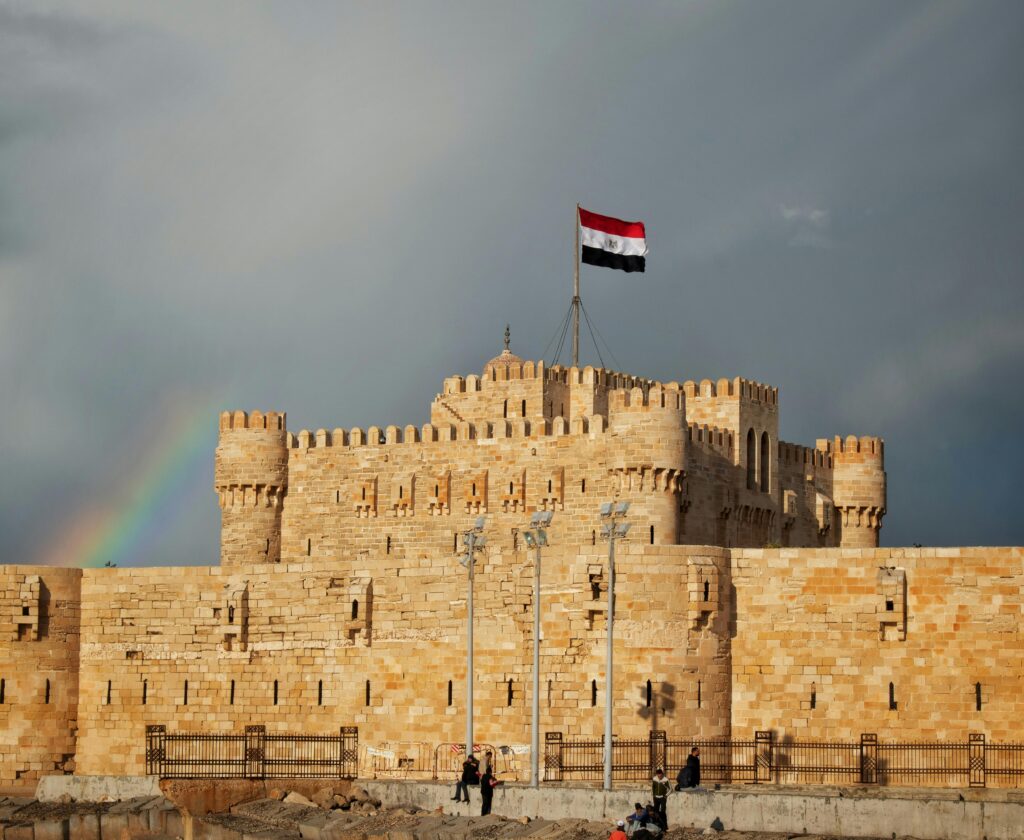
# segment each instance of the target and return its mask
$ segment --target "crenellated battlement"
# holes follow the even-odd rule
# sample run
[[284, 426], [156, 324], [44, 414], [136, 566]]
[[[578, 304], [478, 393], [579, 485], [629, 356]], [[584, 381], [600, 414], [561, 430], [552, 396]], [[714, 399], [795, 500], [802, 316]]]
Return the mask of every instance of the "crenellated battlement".
[[874, 457], [880, 461], [884, 460], [884, 440], [878, 437], [870, 436], [859, 437], [851, 435], [844, 438], [837, 436], [832, 439], [817, 439], [816, 444], [817, 450], [831, 454], [837, 461], [845, 459], [851, 456]]
[[698, 423], [687, 423], [687, 440], [689, 445], [703, 451], [713, 452], [731, 459], [734, 451], [734, 434], [729, 430]]
[[652, 385], [646, 390], [640, 387], [614, 390], [609, 395], [609, 401], [610, 407], [617, 411], [661, 409], [667, 409], [677, 411], [683, 411], [685, 407], [685, 399], [677, 383], [670, 383], [665, 386], [658, 384]]
[[246, 412], [238, 410], [221, 412], [219, 426], [220, 431], [247, 429], [253, 429], [277, 431], [282, 431], [286, 429], [286, 413], [271, 412], [263, 413], [259, 411]]
[[550, 420], [546, 419], [531, 420], [525, 418], [501, 419], [480, 423], [434, 424], [428, 423], [420, 427], [409, 425], [402, 427], [391, 425], [385, 427], [371, 426], [364, 430], [360, 428], [309, 431], [305, 430], [287, 434], [287, 448], [302, 450], [333, 447], [342, 448], [404, 446], [415, 444], [445, 444], [454, 442], [485, 441], [504, 439], [533, 439], [569, 436], [591, 436], [604, 433], [608, 428], [605, 417], [601, 414], [569, 420], [560, 416]]
[[687, 399], [703, 400], [708, 399], [734, 398], [747, 400], [771, 406], [778, 406], [778, 388], [739, 377], [730, 380], [725, 378], [715, 381], [708, 379], [703, 379], [699, 383], [689, 380], [683, 383], [683, 389]]
[[816, 469], [824, 469], [831, 470], [833, 466], [833, 460], [831, 451], [780, 441], [778, 445], [780, 465], [801, 465], [810, 466]]

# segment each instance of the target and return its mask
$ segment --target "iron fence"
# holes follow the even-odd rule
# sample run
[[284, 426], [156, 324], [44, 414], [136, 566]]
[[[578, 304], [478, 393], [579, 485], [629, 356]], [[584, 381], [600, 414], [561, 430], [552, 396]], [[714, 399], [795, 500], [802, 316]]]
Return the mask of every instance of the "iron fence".
[[[829, 784], [936, 786], [945, 787], [1024, 786], [1024, 744], [990, 744], [982, 734], [971, 734], [967, 742], [880, 742], [874, 733], [864, 733], [858, 742], [776, 740], [772, 731], [757, 731], [754, 740], [709, 739], [687, 740], [668, 739], [663, 731], [655, 730], [645, 739], [612, 739], [613, 780], [639, 782], [649, 780], [660, 766], [673, 781], [693, 747], [700, 747], [701, 784], [728, 783]], [[560, 732], [550, 732], [545, 736], [544, 781], [593, 781], [603, 778], [604, 739], [565, 739]]]
[[342, 727], [337, 734], [293, 734], [267, 733], [265, 726], [248, 726], [243, 733], [168, 732], [164, 725], [149, 725], [146, 730], [146, 757], [147, 773], [164, 778], [356, 778], [358, 763], [358, 728]]

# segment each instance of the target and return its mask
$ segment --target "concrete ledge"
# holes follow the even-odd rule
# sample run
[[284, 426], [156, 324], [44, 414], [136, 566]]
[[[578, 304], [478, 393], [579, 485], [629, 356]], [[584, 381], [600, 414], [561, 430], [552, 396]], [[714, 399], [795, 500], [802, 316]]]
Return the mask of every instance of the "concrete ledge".
[[[669, 825], [702, 828], [713, 826], [735, 831], [811, 833], [849, 837], [885, 837], [897, 834], [930, 840], [1019, 840], [1024, 836], [1024, 790], [967, 790], [860, 788], [783, 788], [771, 786], [733, 786], [719, 790], [699, 789], [671, 794], [667, 805]], [[509, 817], [604, 819], [622, 819], [632, 811], [633, 802], [650, 800], [650, 787], [623, 788], [607, 793], [598, 789], [543, 786], [537, 789], [505, 784], [495, 790], [493, 813]], [[447, 813], [463, 815], [479, 814], [480, 802], [479, 789], [471, 788], [471, 805], [452, 803], [454, 785], [420, 782], [367, 780], [361, 784], [386, 806], [414, 805], [429, 811], [441, 807]]]
[[66, 795], [73, 801], [93, 802], [106, 801], [118, 801], [143, 797], [162, 797], [158, 776], [89, 776], [53, 775], [40, 778], [36, 790], [35, 798], [42, 802], [54, 802]]

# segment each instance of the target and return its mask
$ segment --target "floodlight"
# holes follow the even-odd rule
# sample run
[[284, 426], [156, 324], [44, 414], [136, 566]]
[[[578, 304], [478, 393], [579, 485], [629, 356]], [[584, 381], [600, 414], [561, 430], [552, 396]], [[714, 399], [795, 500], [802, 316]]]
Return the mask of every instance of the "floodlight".
[[544, 529], [538, 529], [536, 532], [536, 541], [539, 546], [545, 546], [548, 544], [546, 532]]
[[458, 557], [458, 562], [464, 567], [468, 567], [468, 556], [462, 555]]
[[475, 529], [480, 530], [485, 526], [486, 520], [486, 516], [478, 516], [475, 522]]
[[602, 538], [607, 538], [611, 536], [612, 530], [612, 526], [609, 524], [604, 524], [601, 529], [601, 534]]
[[553, 511], [545, 511], [539, 514], [539, 524], [543, 527], [549, 527], [553, 518]]
[[532, 532], [528, 531], [524, 531], [524, 538], [526, 543], [528, 547], [532, 548], [536, 546], [536, 541], [534, 537]]
[[467, 546], [467, 548], [470, 544], [470, 535], [467, 533], [462, 535], [462, 539], [463, 545]]
[[481, 548], [485, 547], [487, 538], [483, 535], [476, 536], [475, 543], [476, 547]]
[[625, 537], [630, 529], [631, 525], [630, 523], [620, 523], [615, 528], [617, 536], [621, 537]]
[[600, 515], [603, 517], [607, 517], [611, 515], [613, 507], [612, 503], [603, 503], [600, 507]]
[[624, 515], [628, 512], [629, 508], [629, 502], [624, 501], [617, 504], [615, 508], [616, 514], [620, 515]]
[[531, 516], [530, 525], [532, 527], [538, 527], [542, 524], [541, 520], [542, 516], [541, 512], [536, 512]]

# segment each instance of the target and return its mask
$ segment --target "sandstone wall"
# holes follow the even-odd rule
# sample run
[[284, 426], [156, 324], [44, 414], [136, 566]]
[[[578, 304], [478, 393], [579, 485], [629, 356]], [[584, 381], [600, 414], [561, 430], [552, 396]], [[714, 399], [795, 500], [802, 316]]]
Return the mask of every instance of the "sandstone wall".
[[0, 571], [0, 787], [32, 789], [41, 775], [75, 771], [75, 737], [78, 697], [80, 570], [24, 566], [1, 566]]
[[[732, 717], [734, 732], [745, 734], [763, 728], [800, 739], [857, 739], [862, 732], [876, 732], [881, 739], [916, 740], [941, 739], [965, 741], [968, 732], [979, 732], [996, 741], [1022, 741], [1024, 710], [1024, 548], [959, 548], [951, 549], [797, 550], [734, 550], [732, 580], [735, 590], [736, 632], [732, 647], [733, 672]], [[889, 683], [893, 686], [894, 709], [890, 707]]]
[[[381, 746], [417, 742], [430, 751], [441, 742], [459, 742], [464, 736], [465, 627], [466, 572], [447, 552], [403, 558], [377, 551], [255, 568], [244, 574], [226, 574], [215, 568], [86, 570], [83, 582], [79, 773], [143, 773], [145, 725], [160, 722], [171, 730], [238, 731], [248, 724], [263, 723], [273, 731], [333, 732], [341, 725], [359, 725], [362, 742]], [[729, 617], [723, 608], [728, 590], [727, 556], [720, 550], [636, 544], [619, 546], [616, 609], [616, 733], [641, 737], [654, 727], [680, 735], [726, 736], [729, 732]], [[543, 557], [542, 729], [595, 737], [603, 731], [606, 548], [551, 547]], [[476, 740], [496, 744], [529, 745], [533, 553], [492, 550], [476, 565]]]

